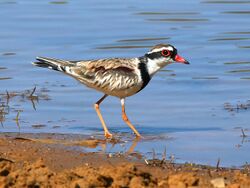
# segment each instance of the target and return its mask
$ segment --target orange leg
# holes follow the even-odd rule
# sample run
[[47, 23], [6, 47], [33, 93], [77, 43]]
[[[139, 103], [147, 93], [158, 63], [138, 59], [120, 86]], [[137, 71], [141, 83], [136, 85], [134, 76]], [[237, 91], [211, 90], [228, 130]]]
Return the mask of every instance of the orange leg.
[[128, 118], [125, 112], [125, 99], [123, 98], [121, 99], [122, 111], [122, 117], [126, 124], [133, 130], [137, 137], [141, 137], [141, 135], [139, 133], [131, 123]]
[[100, 103], [109, 95], [107, 95], [106, 94], [94, 104], [94, 107], [101, 122], [104, 129], [104, 134], [106, 138], [112, 138], [112, 134], [108, 131], [107, 127], [101, 114], [99, 107]]

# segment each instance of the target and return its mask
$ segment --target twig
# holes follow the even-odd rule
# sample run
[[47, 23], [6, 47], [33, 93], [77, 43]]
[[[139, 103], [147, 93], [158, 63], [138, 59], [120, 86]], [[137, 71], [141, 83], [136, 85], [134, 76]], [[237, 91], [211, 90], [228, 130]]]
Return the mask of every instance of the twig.
[[4, 158], [0, 157], [0, 162], [5, 161], [12, 163], [14, 163], [14, 161]]
[[216, 166], [216, 169], [218, 172], [220, 163], [220, 158], [218, 158]]
[[7, 94], [6, 102], [8, 106], [9, 102], [10, 96], [8, 91], [6, 89], [6, 96]]
[[244, 138], [247, 137], [247, 136], [244, 131], [245, 130], [241, 129], [242, 135], [240, 135]]
[[15, 119], [17, 123], [19, 120], [20, 111], [18, 111]]
[[32, 98], [34, 93], [35, 93], [36, 89], [36, 86], [35, 86], [32, 91], [30, 95], [31, 99]]
[[152, 149], [152, 159], [155, 159], [156, 157], [155, 151], [156, 150]]
[[166, 159], [166, 148], [165, 146], [164, 151], [162, 156], [162, 160], [165, 161]]
[[7, 99], [11, 98], [10, 97], [9, 92], [6, 90]]
[[36, 108], [35, 103], [33, 99], [31, 99], [32, 106], [35, 111], [36, 111]]
[[19, 130], [19, 135], [20, 133], [20, 128], [19, 119], [20, 111], [18, 111], [15, 119], [16, 123], [17, 126]]
[[172, 154], [171, 153], [170, 159], [170, 163], [172, 163], [173, 165], [175, 158], [176, 157]]

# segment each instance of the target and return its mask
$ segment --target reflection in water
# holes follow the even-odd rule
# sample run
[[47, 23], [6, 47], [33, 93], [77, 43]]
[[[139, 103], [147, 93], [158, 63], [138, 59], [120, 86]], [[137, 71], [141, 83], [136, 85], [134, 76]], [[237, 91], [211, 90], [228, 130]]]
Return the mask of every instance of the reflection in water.
[[[108, 157], [124, 155], [130, 155], [136, 157], [142, 158], [142, 156], [146, 157], [149, 153], [146, 154], [142, 152], [136, 147], [140, 144], [144, 144], [148, 145], [152, 142], [163, 141], [169, 141], [172, 139], [160, 137], [159, 138], [148, 136], [141, 138], [131, 137], [131, 135], [114, 135], [114, 138], [110, 139], [104, 139], [98, 138], [104, 136], [90, 136], [92, 137], [82, 135], [60, 134], [32, 134], [18, 133], [15, 139], [30, 141], [39, 143], [48, 144], [52, 144], [61, 145], [69, 147], [73, 147], [75, 149], [82, 149], [88, 152], [101, 152], [109, 155]], [[154, 158], [158, 156], [158, 154], [154, 148], [151, 148], [153, 151]], [[166, 153], [166, 146], [162, 157], [166, 159], [167, 154]], [[16, 135], [16, 133], [8, 135]]]
[[17, 113], [16, 118], [14, 119], [18, 128], [18, 133], [20, 133], [20, 123], [19, 122], [20, 118], [19, 118], [21, 110], [18, 110]]
[[4, 102], [0, 101], [1, 102], [0, 105], [1, 103], [0, 110], [0, 120], [2, 127], [3, 127], [2, 121], [3, 123], [5, 120], [5, 115], [8, 114], [9, 109], [7, 105], [6, 107], [6, 104]]
[[240, 144], [237, 144], [236, 147], [238, 148], [243, 147], [243, 145], [249, 142], [250, 142], [249, 137], [246, 132], [250, 131], [247, 129], [245, 129], [241, 127], [235, 127], [235, 130], [239, 131], [240, 133], [241, 131], [241, 136], [240, 134], [241, 139]]
[[[36, 110], [36, 106], [34, 105], [38, 104], [38, 100], [49, 100], [49, 96], [41, 90], [38, 91], [37, 95], [35, 95], [36, 87], [32, 88], [34, 89], [17, 92], [12, 92], [6, 91], [6, 93], [1, 93], [0, 96], [1, 96], [0, 101], [0, 121], [3, 128], [4, 128], [3, 123], [7, 119], [10, 117], [10, 118], [14, 116], [15, 117], [11, 120], [14, 120], [17, 126], [19, 131], [17, 132], [20, 132], [20, 115], [23, 110], [21, 107], [20, 103], [26, 103], [27, 101], [31, 101], [32, 106], [34, 110]], [[10, 105], [11, 103], [11, 107]]]
[[[116, 146], [115, 145], [119, 144], [118, 147], [119, 148], [120, 148], [118, 152], [119, 154], [122, 149], [122, 147], [120, 147], [121, 142], [122, 144], [126, 144], [130, 145], [126, 151], [123, 151], [124, 153], [129, 155], [130, 154], [134, 153], [136, 147], [139, 141], [143, 140], [140, 138], [135, 137], [132, 141], [130, 140], [125, 142], [120, 140], [116, 140], [115, 138], [116, 141], [114, 142], [112, 138], [109, 142], [109, 140], [104, 140], [106, 141], [101, 143], [102, 151], [102, 152], [107, 153], [109, 153], [111, 148], [112, 149]], [[107, 149], [110, 144], [111, 146], [112, 147], [109, 149]]]
[[250, 100], [245, 101], [247, 102], [242, 102], [238, 101], [237, 104], [225, 103], [224, 105], [224, 109], [228, 111], [229, 112], [230, 112], [234, 111], [239, 112], [243, 110], [248, 110], [250, 107]]
[[131, 145], [126, 153], [129, 154], [133, 153], [137, 144], [141, 139], [142, 138], [138, 138], [136, 136], [132, 143], [132, 145]]
[[[94, 138], [86, 138], [82, 135], [78, 138], [76, 139], [77, 136], [71, 135], [52, 135], [48, 134], [40, 135], [40, 138], [34, 138], [35, 135], [31, 134], [32, 135], [19, 134], [19, 139], [23, 139], [36, 142], [47, 144], [58, 144], [68, 146], [73, 146], [82, 147], [88, 149], [92, 149], [92, 151], [97, 151], [99, 147], [103, 150], [101, 151], [105, 153], [110, 153], [111, 150], [116, 146], [117, 146], [116, 150], [118, 150], [116, 152], [120, 153], [121, 151], [127, 154], [132, 154], [135, 150], [136, 147], [138, 143], [142, 141], [143, 143], [143, 138], [135, 138], [131, 140], [131, 138], [127, 138], [124, 142], [124, 138], [118, 138], [120, 137], [109, 139], [102, 139], [96, 138], [92, 136]], [[125, 150], [127, 151], [122, 151], [125, 147], [126, 144], [128, 147], [128, 149]], [[145, 140], [149, 141], [149, 138]]]

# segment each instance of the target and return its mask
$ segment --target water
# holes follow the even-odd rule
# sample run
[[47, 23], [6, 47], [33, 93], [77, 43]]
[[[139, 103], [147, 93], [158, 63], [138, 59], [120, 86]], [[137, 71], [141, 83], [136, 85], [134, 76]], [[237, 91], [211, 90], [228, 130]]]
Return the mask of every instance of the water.
[[[102, 128], [92, 105], [103, 95], [83, 86], [73, 79], [57, 72], [39, 68], [31, 65], [36, 56], [44, 56], [68, 59], [94, 59], [110, 57], [134, 57], [143, 55], [151, 46], [160, 43], [170, 43], [177, 47], [180, 55], [190, 61], [191, 65], [172, 64], [156, 75], [147, 87], [135, 96], [129, 97], [126, 101], [127, 114], [138, 130], [146, 138], [136, 144], [135, 150], [147, 156], [151, 156], [153, 147], [157, 155], [161, 155], [166, 148], [168, 156], [174, 155], [178, 163], [187, 161], [215, 165], [219, 157], [223, 166], [239, 166], [249, 161], [250, 155], [249, 136], [243, 139], [241, 129], [249, 135], [250, 111], [247, 105], [250, 98], [250, 15], [249, 11], [250, 1], [217, 1], [213, 0], [203, 1], [190, 0], [185, 2], [169, 1], [111, 1], [107, 3], [103, 1], [60, 1], [0, 0], [0, 89], [1, 97], [0, 120], [2, 124], [1, 132], [36, 132], [74, 133], [90, 135], [98, 135], [102, 133]], [[133, 142], [131, 131], [122, 120], [119, 100], [113, 97], [108, 97], [101, 106], [102, 113], [111, 132], [124, 133], [125, 146], [116, 145], [115, 147], [107, 146], [107, 152], [125, 151]], [[24, 92], [26, 89], [26, 94], [10, 98], [7, 106], [6, 102], [6, 92]], [[36, 95], [40, 95], [40, 100], [30, 101], [29, 94], [36, 85]], [[238, 104], [246, 104], [246, 109], [236, 109]], [[231, 110], [224, 109], [225, 103], [230, 103]], [[18, 124], [15, 119], [19, 110]]]

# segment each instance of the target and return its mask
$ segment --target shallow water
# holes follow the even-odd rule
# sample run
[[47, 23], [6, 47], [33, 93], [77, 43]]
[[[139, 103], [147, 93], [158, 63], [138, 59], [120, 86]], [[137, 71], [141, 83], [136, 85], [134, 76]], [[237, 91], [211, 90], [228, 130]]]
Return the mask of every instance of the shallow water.
[[[112, 1], [108, 3], [97, 1], [44, 1], [38, 2], [30, 0], [1, 0], [0, 5], [0, 91], [1, 95], [0, 102], [0, 110], [1, 132], [35, 132], [78, 133], [90, 135], [102, 134], [102, 127], [92, 106], [102, 95], [83, 86], [73, 79], [57, 72], [32, 66], [31, 62], [38, 56], [45, 56], [69, 59], [92, 59], [108, 57], [134, 57], [143, 55], [151, 46], [160, 43], [171, 43], [178, 48], [180, 54], [191, 62], [189, 66], [177, 64], [170, 65], [156, 75], [148, 86], [140, 93], [127, 99], [127, 113], [131, 120], [146, 139], [136, 144], [135, 151], [141, 152], [145, 155], [151, 155], [153, 148], [160, 156], [166, 148], [168, 157], [174, 155], [178, 163], [187, 161], [215, 165], [219, 157], [223, 166], [238, 166], [250, 161], [250, 152], [249, 136], [243, 139], [241, 129], [249, 135], [250, 115], [250, 109], [241, 108], [239, 104], [247, 104], [250, 97], [250, 15], [249, 11], [250, 1], [245, 0], [239, 1], [199, 1], [193, 0], [180, 3], [172, 1], [125, 1]], [[110, 96], [101, 106], [103, 115], [111, 131], [126, 134], [124, 138], [127, 142], [125, 147], [129, 147], [132, 143], [131, 131], [122, 121], [119, 100]], [[30, 101], [29, 94], [36, 85], [37, 90], [34, 95], [39, 95], [38, 100]], [[110, 152], [123, 151], [119, 144], [114, 147], [110, 145], [106, 151]], [[27, 90], [25, 95], [19, 94], [15, 97], [6, 97], [6, 92], [23, 92]], [[224, 103], [230, 103], [231, 108], [226, 108]], [[14, 120], [20, 110], [18, 120]]]

